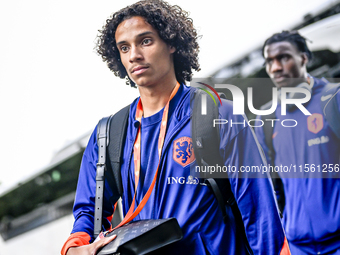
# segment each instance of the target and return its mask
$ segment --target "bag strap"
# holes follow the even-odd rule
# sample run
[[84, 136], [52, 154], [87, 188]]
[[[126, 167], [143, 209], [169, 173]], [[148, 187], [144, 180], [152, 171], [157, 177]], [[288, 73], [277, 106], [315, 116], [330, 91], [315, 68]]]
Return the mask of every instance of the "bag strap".
[[340, 83], [337, 84], [333, 83], [327, 83], [322, 91], [322, 95], [320, 101], [321, 106], [323, 114], [328, 122], [330, 127], [335, 134], [340, 140], [340, 119], [339, 104], [340, 102], [337, 102], [337, 97], [336, 97], [340, 90]]
[[[191, 133], [196, 161], [199, 166], [204, 166], [220, 164], [222, 165], [223, 163], [219, 153], [219, 146], [220, 142], [219, 131], [219, 126], [213, 127], [212, 124], [215, 119], [219, 119], [219, 113], [218, 108], [215, 104], [211, 97], [207, 96], [207, 94], [202, 91], [197, 89], [193, 94], [193, 106], [191, 122]], [[201, 110], [202, 100], [206, 105], [206, 114], [204, 115], [201, 114]], [[207, 173], [200, 173], [200, 178], [206, 178], [210, 177]]]
[[235, 199], [233, 195], [231, 196], [223, 196], [223, 194], [228, 194], [231, 190], [230, 181], [223, 179], [216, 179], [210, 178], [205, 180], [205, 183], [210, 187], [214, 194], [217, 200], [219, 205], [222, 212], [224, 223], [227, 224], [228, 222], [228, 215], [226, 209], [226, 204], [230, 207], [234, 216], [237, 236], [242, 237], [244, 242], [245, 247], [248, 254], [253, 255], [253, 252], [249, 244], [246, 234], [241, 214], [238, 207]]
[[[193, 144], [196, 161], [199, 166], [220, 165], [225, 165], [219, 152], [220, 136], [220, 132], [218, 126], [214, 127], [212, 124], [215, 119], [219, 119], [219, 112], [218, 108], [215, 104], [213, 99], [205, 94], [200, 90], [196, 90], [194, 94], [194, 101], [192, 118], [191, 123], [191, 133], [193, 141]], [[235, 219], [236, 229], [238, 236], [242, 237], [248, 254], [253, 254], [252, 250], [250, 247], [246, 234], [242, 217], [231, 189], [230, 181], [225, 178], [225, 174], [217, 177], [224, 177], [216, 179], [210, 178], [206, 178], [208, 175], [200, 173], [200, 177], [205, 179], [205, 184], [209, 186], [216, 198], [222, 213], [224, 222], [228, 223], [228, 216], [225, 205], [230, 206]], [[206, 102], [207, 107], [206, 108], [207, 112], [205, 116], [201, 114], [201, 109], [202, 99]], [[219, 93], [219, 97], [226, 99], [226, 97], [223, 93]], [[202, 97], [204, 94], [205, 98]]]
[[[94, 227], [94, 237], [96, 238], [102, 230], [103, 204], [103, 199], [105, 178], [107, 178], [113, 193], [113, 202], [115, 202], [122, 196], [123, 192], [120, 169], [122, 152], [123, 148], [123, 143], [126, 136], [127, 125], [129, 113], [130, 105], [128, 105], [115, 114], [108, 117], [105, 117], [100, 120], [97, 126], [98, 161], [96, 171], [96, 193], [95, 204]], [[106, 162], [107, 154], [109, 155], [110, 161]]]
[[94, 239], [98, 236], [102, 229], [103, 204], [103, 198], [105, 178], [106, 164], [106, 158], [107, 136], [108, 138], [107, 132], [108, 124], [110, 120], [111, 116], [109, 117], [105, 117], [100, 120], [97, 126], [97, 133], [98, 155], [98, 162], [96, 168], [96, 190], [95, 203], [94, 226]]
[[123, 191], [121, 173], [120, 167], [121, 167], [122, 154], [124, 146], [127, 130], [128, 121], [130, 108], [130, 104], [119, 111], [115, 114], [113, 116], [110, 121], [108, 128], [109, 128], [108, 147], [108, 154], [110, 161], [110, 166], [116, 189], [116, 190], [120, 197], [123, 195]]

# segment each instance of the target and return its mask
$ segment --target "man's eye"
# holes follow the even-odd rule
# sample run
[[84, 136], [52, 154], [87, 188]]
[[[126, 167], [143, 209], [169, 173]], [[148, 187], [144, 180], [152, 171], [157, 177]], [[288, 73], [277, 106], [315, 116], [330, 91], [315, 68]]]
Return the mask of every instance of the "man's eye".
[[286, 61], [289, 60], [289, 56], [287, 55], [283, 55], [281, 58], [282, 61]]
[[271, 65], [273, 61], [272, 59], [266, 59], [265, 61], [265, 65]]
[[146, 38], [148, 39], [144, 39], [142, 42], [143, 45], [147, 45], [151, 43], [151, 39], [150, 39]]
[[122, 53], [123, 51], [123, 53], [128, 51], [128, 47], [126, 46], [121, 46], [120, 49]]

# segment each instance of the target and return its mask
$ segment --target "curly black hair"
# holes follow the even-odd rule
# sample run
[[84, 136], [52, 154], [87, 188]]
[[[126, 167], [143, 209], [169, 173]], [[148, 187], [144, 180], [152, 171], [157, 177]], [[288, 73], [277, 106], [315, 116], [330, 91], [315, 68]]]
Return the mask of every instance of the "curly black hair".
[[174, 63], [176, 78], [178, 82], [183, 83], [192, 79], [192, 69], [199, 71], [200, 67], [198, 61], [199, 46], [197, 41], [199, 37], [196, 30], [193, 26], [193, 22], [188, 13], [176, 5], [171, 6], [169, 3], [161, 0], [142, 0], [124, 8], [115, 13], [108, 19], [103, 27], [99, 32], [95, 50], [101, 55], [103, 61], [106, 62], [110, 70], [118, 77], [127, 79], [126, 83], [132, 87], [136, 87], [134, 82], [129, 78], [125, 69], [120, 60], [120, 54], [116, 45], [115, 34], [118, 25], [125, 20], [135, 16], [142, 16], [154, 29], [158, 31], [160, 38], [169, 45], [175, 47], [174, 59]]
[[313, 59], [312, 58], [312, 54], [308, 47], [306, 43], [306, 38], [302, 36], [297, 31], [293, 30], [295, 31], [282, 31], [281, 33], [277, 33], [268, 38], [265, 42], [262, 48], [262, 56], [264, 56], [264, 47], [273, 43], [285, 41], [289, 42], [297, 47], [297, 48], [300, 52], [305, 53], [309, 60]]

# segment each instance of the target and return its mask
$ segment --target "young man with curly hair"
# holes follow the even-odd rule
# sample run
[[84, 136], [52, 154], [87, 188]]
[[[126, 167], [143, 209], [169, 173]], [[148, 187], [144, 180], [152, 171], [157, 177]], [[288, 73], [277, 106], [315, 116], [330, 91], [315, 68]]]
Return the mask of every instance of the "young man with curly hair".
[[[229, 180], [242, 217], [248, 240], [244, 240], [238, 233], [233, 214], [228, 210], [228, 223], [224, 222], [220, 208], [215, 196], [209, 188], [196, 182], [190, 174], [190, 165], [195, 163], [194, 153], [187, 149], [188, 157], [181, 156], [178, 150], [185, 145], [192, 147], [190, 128], [190, 88], [184, 83], [191, 80], [192, 69], [199, 71], [197, 34], [187, 13], [180, 8], [159, 0], [138, 2], [115, 13], [107, 21], [98, 40], [97, 50], [116, 76], [127, 79], [127, 83], [138, 88], [140, 95], [131, 105], [126, 138], [123, 150], [121, 169], [123, 192], [122, 202], [124, 214], [127, 214], [132, 202], [140, 203], [154, 179], [157, 178], [153, 192], [144, 207], [134, 219], [158, 219], [176, 217], [183, 232], [183, 239], [162, 249], [162, 254], [248, 254], [244, 243], [248, 242], [254, 254], [290, 254], [278, 213], [271, 183], [268, 178], [238, 178], [237, 173], [229, 175]], [[106, 237], [93, 243], [94, 208], [96, 165], [98, 161], [98, 147], [95, 128], [84, 154], [80, 171], [74, 207], [75, 221], [71, 235], [62, 249], [62, 254], [94, 254], [115, 237]], [[247, 165], [263, 165], [262, 157], [252, 131], [248, 126], [230, 128], [221, 126], [220, 154], [226, 165], [232, 165], [238, 168]], [[104, 226], [109, 229], [110, 223], [106, 218], [113, 214], [114, 206], [110, 198], [114, 197], [112, 190], [106, 184], [104, 199]], [[232, 105], [226, 101], [219, 109], [221, 117], [227, 119], [232, 118]], [[244, 121], [243, 116], [238, 116], [237, 121]], [[256, 175], [244, 175], [248, 177], [256, 177]]]

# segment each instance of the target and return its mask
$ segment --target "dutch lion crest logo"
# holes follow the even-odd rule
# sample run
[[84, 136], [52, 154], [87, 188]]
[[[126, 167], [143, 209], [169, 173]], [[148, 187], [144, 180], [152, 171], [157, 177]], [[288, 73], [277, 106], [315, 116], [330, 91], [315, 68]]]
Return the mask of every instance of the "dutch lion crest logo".
[[188, 165], [192, 162], [193, 162], [195, 158], [192, 140], [190, 137], [182, 137], [174, 141], [174, 145], [173, 158], [176, 162], [184, 167]]
[[316, 113], [314, 113], [308, 117], [307, 120], [307, 126], [309, 131], [315, 134], [316, 134], [320, 131], [321, 131], [324, 125], [323, 122], [323, 118], [322, 114]]

